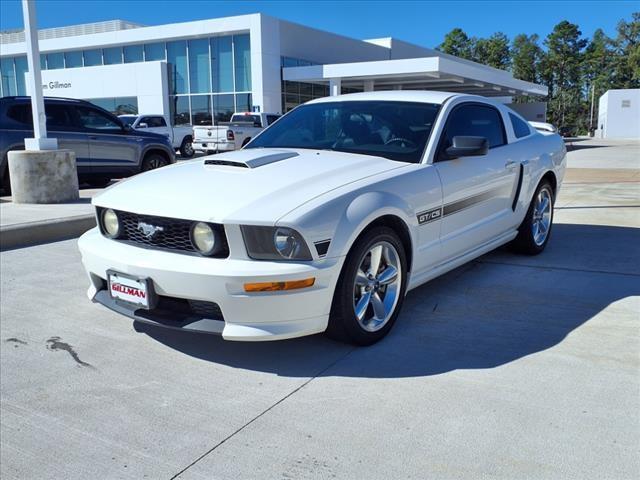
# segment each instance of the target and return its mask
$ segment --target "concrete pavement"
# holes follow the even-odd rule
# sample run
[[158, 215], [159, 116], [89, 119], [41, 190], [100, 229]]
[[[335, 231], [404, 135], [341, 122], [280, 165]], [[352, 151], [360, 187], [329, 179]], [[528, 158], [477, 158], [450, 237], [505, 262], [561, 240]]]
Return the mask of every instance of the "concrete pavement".
[[[335, 478], [350, 479], [393, 478], [470, 479], [487, 478], [580, 479], [635, 479], [640, 469], [640, 327], [640, 223], [637, 218], [640, 183], [624, 182], [605, 171], [591, 184], [571, 170], [557, 203], [556, 222], [548, 249], [538, 257], [520, 257], [501, 249], [410, 292], [396, 327], [387, 339], [371, 348], [353, 348], [318, 336], [276, 343], [250, 344], [226, 342], [217, 337], [140, 326], [137, 334], [129, 320], [88, 302], [84, 294], [87, 285], [74, 240], [4, 252], [0, 255], [2, 320], [0, 324], [0, 477], [5, 478], [179, 478], [190, 479]], [[582, 150], [571, 152], [570, 162], [579, 162]], [[632, 145], [626, 161], [638, 152]]]

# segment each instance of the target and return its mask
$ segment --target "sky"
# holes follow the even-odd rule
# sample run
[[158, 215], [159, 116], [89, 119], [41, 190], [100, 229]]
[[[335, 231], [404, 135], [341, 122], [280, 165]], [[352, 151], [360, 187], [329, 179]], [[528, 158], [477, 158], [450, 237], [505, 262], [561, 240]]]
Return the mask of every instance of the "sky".
[[[536, 34], [543, 38], [563, 19], [578, 24], [584, 36], [591, 37], [596, 28], [602, 28], [609, 36], [615, 36], [616, 25], [620, 19], [630, 20], [632, 12], [640, 12], [640, 0], [605, 1], [423, 1], [419, 2], [393, 1], [277, 1], [107, 0], [36, 0], [39, 28], [56, 27], [116, 19], [121, 19], [148, 25], [153, 25], [253, 13], [262, 13], [309, 26], [360, 39], [390, 36], [427, 47], [437, 47], [447, 32], [456, 27], [462, 28], [469, 36], [486, 37], [497, 31], [503, 31], [510, 39], [519, 33]], [[21, 2], [17, 0], [0, 0], [0, 30], [23, 28]]]

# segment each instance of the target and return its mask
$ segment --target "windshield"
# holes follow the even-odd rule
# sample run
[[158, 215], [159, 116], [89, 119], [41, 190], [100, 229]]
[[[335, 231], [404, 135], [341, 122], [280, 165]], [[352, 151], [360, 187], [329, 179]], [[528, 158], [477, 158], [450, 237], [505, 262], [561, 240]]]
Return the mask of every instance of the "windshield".
[[300, 106], [290, 112], [264, 131], [244, 148], [272, 147], [281, 148], [297, 148], [330, 150], [385, 157], [392, 160], [415, 163], [420, 161], [438, 112], [440, 106], [434, 104], [391, 101], [342, 101], [311, 104]]
[[137, 116], [133, 115], [122, 115], [118, 117], [125, 125], [129, 125], [130, 126], [134, 123], [137, 118]]

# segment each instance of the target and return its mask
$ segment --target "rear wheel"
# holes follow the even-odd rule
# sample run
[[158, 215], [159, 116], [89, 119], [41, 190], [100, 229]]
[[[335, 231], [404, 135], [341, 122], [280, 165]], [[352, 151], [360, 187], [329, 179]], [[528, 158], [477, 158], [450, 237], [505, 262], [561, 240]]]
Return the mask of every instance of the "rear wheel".
[[401, 241], [396, 233], [388, 227], [376, 227], [365, 233], [354, 245], [348, 255], [335, 291], [330, 316], [327, 334], [335, 339], [359, 345], [370, 345], [382, 339], [391, 329], [400, 311], [405, 295], [407, 276], [406, 254]]
[[193, 157], [195, 153], [192, 142], [192, 136], [188, 136], [184, 138], [182, 143], [179, 149], [180, 153], [183, 158], [191, 158]]
[[553, 223], [553, 216], [554, 198], [553, 189], [547, 180], [543, 180], [539, 185], [535, 193], [525, 217], [518, 230], [518, 234], [511, 245], [516, 252], [531, 255], [536, 255], [542, 252], [545, 248], [550, 236]]
[[163, 155], [156, 153], [151, 153], [144, 157], [142, 168], [143, 172], [155, 169], [160, 168], [169, 164], [168, 160]]
[[248, 136], [243, 142], [241, 148], [248, 144], [251, 140], [250, 136], [249, 138]]

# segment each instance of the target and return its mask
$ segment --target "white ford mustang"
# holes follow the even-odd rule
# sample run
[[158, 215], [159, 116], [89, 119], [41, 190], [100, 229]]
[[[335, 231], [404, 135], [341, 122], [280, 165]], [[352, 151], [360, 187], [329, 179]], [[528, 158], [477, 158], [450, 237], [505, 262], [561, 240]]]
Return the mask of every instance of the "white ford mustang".
[[542, 135], [506, 106], [482, 97], [439, 92], [397, 91], [355, 94], [319, 99], [298, 107], [269, 127], [240, 151], [210, 156], [148, 172], [113, 186], [94, 199], [99, 226], [81, 236], [79, 246], [90, 281], [89, 298], [134, 319], [175, 328], [218, 333], [229, 340], [269, 340], [296, 337], [325, 331], [340, 339], [362, 345], [374, 343], [387, 334], [397, 318], [406, 292], [507, 242], [524, 254], [538, 254], [545, 248], [551, 232], [554, 202], [564, 174], [566, 149], [558, 134]]

